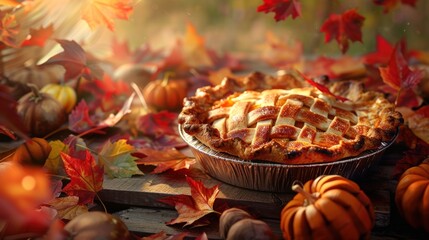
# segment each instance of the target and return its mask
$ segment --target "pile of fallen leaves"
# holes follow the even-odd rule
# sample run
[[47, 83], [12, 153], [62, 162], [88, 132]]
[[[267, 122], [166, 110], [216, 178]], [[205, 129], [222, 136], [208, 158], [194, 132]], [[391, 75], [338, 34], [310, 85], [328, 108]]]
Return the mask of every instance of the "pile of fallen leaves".
[[[125, 64], [137, 65], [150, 70], [150, 82], [170, 71], [187, 80], [189, 95], [198, 87], [218, 84], [224, 77], [251, 71], [243, 59], [227, 54], [220, 55], [205, 45], [204, 37], [199, 35], [194, 26], [189, 22], [183, 37], [177, 40], [174, 46], [166, 52], [156, 51], [146, 46], [131, 51], [127, 44], [116, 40], [112, 42], [112, 56], [105, 59], [98, 58], [77, 41], [58, 38], [55, 27], [33, 29], [20, 24], [19, 13], [30, 14], [38, 9], [33, 1], [1, 1], [11, 7], [1, 10], [0, 36], [1, 50], [32, 51], [36, 48], [44, 49], [59, 46], [62, 50], [36, 66], [61, 66], [64, 70], [62, 81], [74, 87], [78, 95], [78, 103], [68, 115], [68, 120], [61, 128], [45, 136], [52, 148], [43, 168], [36, 168], [0, 161], [0, 182], [6, 182], [14, 187], [0, 190], [0, 215], [0, 237], [5, 235], [5, 225], [29, 226], [37, 222], [36, 230], [43, 232], [55, 219], [66, 222], [98, 205], [104, 206], [98, 194], [102, 189], [103, 178], [128, 178], [143, 174], [164, 174], [188, 168], [195, 163], [195, 159], [183, 154], [180, 149], [186, 147], [177, 130], [177, 112], [150, 109], [141, 97], [140, 88], [122, 79], [114, 79], [114, 70]], [[395, 103], [405, 120], [396, 143], [404, 148], [404, 155], [397, 163], [396, 177], [410, 167], [418, 164], [429, 155], [429, 107], [427, 103], [429, 96], [428, 52], [407, 49], [406, 41], [391, 43], [381, 36], [377, 36], [376, 51], [356, 56], [345, 55], [351, 43], [362, 41], [361, 30], [366, 19], [355, 9], [350, 9], [341, 14], [333, 14], [325, 21], [320, 30], [325, 33], [326, 42], [333, 40], [337, 42], [343, 55], [339, 57], [317, 57], [311, 60], [303, 56], [299, 43], [291, 45], [283, 42], [273, 34], [268, 35], [261, 61], [277, 71], [295, 66], [310, 83], [327, 92], [323, 84], [312, 80], [323, 76], [329, 82], [349, 80], [361, 81], [367, 89], [383, 92]], [[167, 223], [194, 227], [210, 224], [204, 216], [221, 214], [222, 209], [214, 209], [214, 202], [219, 191], [218, 185], [207, 189], [202, 183], [186, 177], [192, 195], [180, 195], [159, 200], [163, 203], [174, 206], [179, 216]], [[4, 142], [13, 147], [29, 139], [28, 133], [16, 111], [17, 100], [9, 93], [12, 83], [1, 69], [4, 80], [0, 86], [0, 134]], [[92, 28], [103, 25], [114, 31], [113, 19], [127, 19], [133, 8], [131, 1], [114, 1], [90, 0], [84, 4], [81, 18]], [[285, 20], [289, 15], [295, 20], [302, 16], [299, 0], [264, 0], [257, 10], [261, 12], [274, 12], [276, 21]], [[398, 2], [414, 6], [417, 1], [374, 1], [375, 4], [383, 4], [386, 15]], [[142, 169], [146, 165], [154, 167], [150, 173], [143, 173]], [[158, 233], [152, 239], [166, 239], [165, 233]], [[40, 62], [41, 57], [33, 61]]]

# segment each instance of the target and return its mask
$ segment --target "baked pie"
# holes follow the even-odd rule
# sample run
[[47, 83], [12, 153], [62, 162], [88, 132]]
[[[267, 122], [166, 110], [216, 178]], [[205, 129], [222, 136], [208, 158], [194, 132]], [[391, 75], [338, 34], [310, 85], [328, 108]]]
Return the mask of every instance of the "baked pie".
[[[386, 99], [380, 92], [365, 92], [361, 84], [356, 82], [344, 82], [330, 86], [331, 94], [325, 93], [310, 85], [292, 72], [279, 77], [271, 76], [256, 72], [245, 77], [226, 77], [221, 84], [216, 86], [207, 86], [197, 89], [195, 96], [184, 99], [184, 106], [179, 116], [179, 123], [186, 133], [196, 138], [202, 143], [213, 150], [230, 154], [245, 160], [259, 160], [289, 164], [328, 162], [358, 155], [367, 150], [380, 148], [382, 142], [391, 141], [397, 132], [399, 126], [403, 121], [400, 113], [395, 110], [395, 106]], [[349, 100], [344, 101], [340, 100], [333, 94], [337, 92]]]

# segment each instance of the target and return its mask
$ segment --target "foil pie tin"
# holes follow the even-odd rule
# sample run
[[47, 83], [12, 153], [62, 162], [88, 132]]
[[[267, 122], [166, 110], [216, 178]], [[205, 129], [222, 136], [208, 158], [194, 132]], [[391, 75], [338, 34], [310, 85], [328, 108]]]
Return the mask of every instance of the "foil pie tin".
[[207, 174], [216, 179], [231, 185], [252, 190], [281, 193], [291, 192], [291, 186], [296, 181], [304, 182], [322, 175], [338, 174], [350, 179], [357, 179], [363, 176], [371, 168], [376, 165], [378, 161], [384, 152], [394, 141], [396, 137], [390, 142], [382, 142], [381, 146], [377, 149], [364, 152], [358, 156], [344, 159], [332, 162], [307, 164], [284, 164], [243, 160], [237, 157], [228, 154], [215, 151], [206, 146], [194, 137], [186, 133], [179, 124], [179, 132], [184, 141], [190, 146], [192, 152]]

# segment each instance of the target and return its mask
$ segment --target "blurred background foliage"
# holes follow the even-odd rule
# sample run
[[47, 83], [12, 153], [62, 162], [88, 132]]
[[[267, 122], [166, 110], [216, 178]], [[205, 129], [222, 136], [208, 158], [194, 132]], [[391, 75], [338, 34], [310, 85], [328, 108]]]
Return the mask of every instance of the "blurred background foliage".
[[178, 36], [182, 36], [185, 32], [186, 24], [190, 22], [195, 26], [199, 34], [205, 38], [206, 46], [220, 52], [235, 52], [246, 53], [250, 56], [258, 56], [259, 46], [264, 43], [267, 33], [271, 32], [284, 41], [302, 42], [305, 55], [322, 55], [333, 56], [341, 54], [335, 41], [325, 44], [323, 35], [320, 31], [320, 27], [330, 14], [335, 13], [339, 14], [351, 8], [356, 8], [360, 14], [366, 18], [363, 27], [362, 43], [355, 42], [350, 45], [347, 55], [359, 55], [374, 51], [376, 35], [380, 34], [393, 44], [402, 39], [406, 39], [409, 49], [429, 50], [429, 1], [419, 0], [415, 8], [407, 5], [400, 4], [388, 13], [383, 12], [383, 7], [376, 5], [370, 0], [299, 0], [302, 4], [302, 16], [295, 19], [288, 18], [283, 21], [275, 22], [273, 13], [266, 14], [256, 12], [257, 7], [262, 4], [263, 0], [162, 0], [150, 1], [142, 0], [136, 5], [133, 13], [128, 21], [118, 21], [115, 34], [120, 40], [129, 42], [130, 46], [134, 48], [147, 43], [155, 49], [163, 49], [174, 44]]

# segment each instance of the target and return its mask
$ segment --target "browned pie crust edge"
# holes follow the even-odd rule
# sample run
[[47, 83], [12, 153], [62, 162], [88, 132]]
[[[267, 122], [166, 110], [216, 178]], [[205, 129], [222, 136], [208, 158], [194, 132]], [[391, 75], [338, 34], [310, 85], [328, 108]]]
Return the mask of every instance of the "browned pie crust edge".
[[294, 149], [286, 149], [276, 142], [272, 141], [258, 148], [254, 148], [247, 143], [238, 138], [232, 138], [222, 139], [219, 134], [218, 130], [206, 123], [208, 112], [214, 102], [237, 92], [242, 92], [246, 90], [255, 90], [257, 91], [274, 88], [281, 88], [285, 89], [308, 86], [305, 82], [301, 80], [294, 74], [286, 74], [280, 77], [275, 77], [263, 74], [259, 72], [255, 72], [245, 77], [231, 77], [225, 78], [221, 84], [216, 86], [206, 86], [198, 89], [195, 95], [184, 99], [184, 106], [178, 118], [178, 122], [186, 133], [197, 138], [201, 142], [213, 150], [230, 154], [238, 157], [244, 160], [260, 160], [288, 164], [302, 164], [334, 161], [348, 157], [356, 156], [367, 150], [380, 148], [382, 142], [391, 141], [397, 133], [398, 127], [402, 124], [403, 119], [400, 113], [395, 110], [395, 106], [383, 97], [382, 93], [374, 92], [364, 92], [359, 88], [359, 92], [344, 90], [344, 86], [351, 87], [343, 83], [330, 89], [337, 89], [348, 98], [362, 102], [373, 103], [378, 98], [377, 107], [373, 107], [373, 111], [380, 117], [375, 126], [371, 126], [370, 130], [366, 136], [362, 135], [357, 136], [353, 141], [349, 141], [329, 147], [311, 146], [305, 146]]

